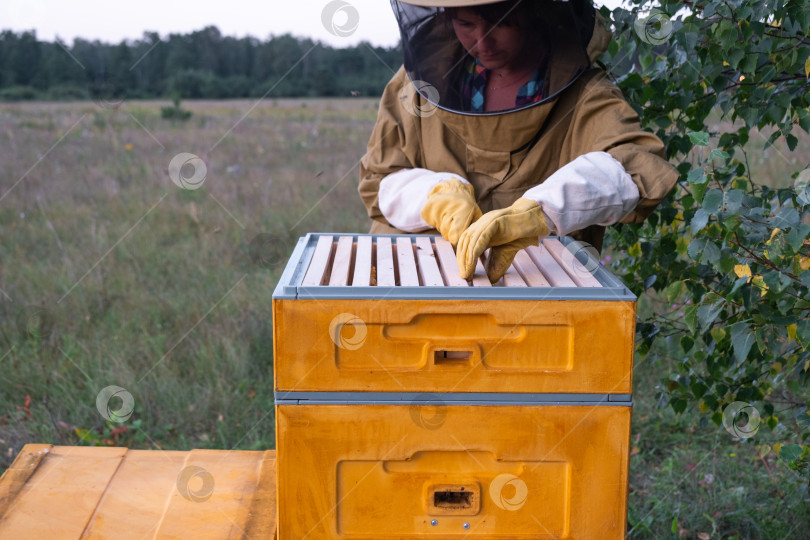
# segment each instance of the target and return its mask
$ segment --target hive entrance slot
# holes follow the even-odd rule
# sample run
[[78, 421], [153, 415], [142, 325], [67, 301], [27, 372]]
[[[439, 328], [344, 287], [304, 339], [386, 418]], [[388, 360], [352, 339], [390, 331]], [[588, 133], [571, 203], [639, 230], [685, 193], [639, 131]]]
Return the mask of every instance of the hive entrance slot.
[[472, 351], [454, 350], [436, 350], [434, 353], [434, 364], [439, 365], [463, 365], [469, 363], [472, 357]]
[[472, 508], [473, 493], [469, 491], [465, 491], [463, 487], [456, 491], [438, 491], [434, 492], [434, 506], [438, 508], [452, 508], [456, 509], [467, 508]]

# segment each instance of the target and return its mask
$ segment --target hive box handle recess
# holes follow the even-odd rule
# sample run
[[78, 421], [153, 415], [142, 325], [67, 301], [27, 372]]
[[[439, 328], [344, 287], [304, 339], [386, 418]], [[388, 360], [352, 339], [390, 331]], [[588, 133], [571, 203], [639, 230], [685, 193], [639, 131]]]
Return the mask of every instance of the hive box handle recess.
[[427, 495], [427, 514], [432, 515], [438, 515], [447, 516], [451, 515], [466, 516], [478, 514], [480, 509], [480, 486], [476, 483], [470, 484], [449, 484], [433, 485], [428, 488]]
[[438, 349], [434, 351], [434, 365], [439, 366], [464, 366], [469, 365], [474, 353], [470, 350], [440, 350]]

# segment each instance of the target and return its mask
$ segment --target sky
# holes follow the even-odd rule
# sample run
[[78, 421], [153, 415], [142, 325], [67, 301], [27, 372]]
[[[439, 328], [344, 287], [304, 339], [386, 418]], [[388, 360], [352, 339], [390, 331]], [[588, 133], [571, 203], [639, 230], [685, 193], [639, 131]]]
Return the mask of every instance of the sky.
[[[0, 30], [35, 30], [39, 41], [53, 41], [58, 38], [69, 45], [77, 37], [111, 43], [142, 38], [144, 31], [156, 31], [164, 38], [170, 33], [187, 33], [212, 25], [217, 26], [223, 35], [242, 37], [249, 35], [263, 40], [272, 35], [290, 34], [309, 37], [336, 47], [352, 46], [364, 40], [379, 46], [393, 46], [398, 42], [399, 34], [388, 0], [273, 0], [262, 2], [254, 0], [140, 0], [136, 3], [123, 3], [95, 0], [0, 0]], [[599, 3], [614, 7], [619, 4], [619, 0], [608, 0]]]

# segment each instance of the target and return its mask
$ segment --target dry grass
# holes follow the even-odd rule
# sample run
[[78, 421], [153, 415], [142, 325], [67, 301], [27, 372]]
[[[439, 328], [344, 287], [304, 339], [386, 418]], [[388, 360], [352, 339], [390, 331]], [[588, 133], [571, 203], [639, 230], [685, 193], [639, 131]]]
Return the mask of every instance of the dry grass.
[[[194, 116], [185, 124], [161, 120], [159, 102], [126, 102], [115, 111], [89, 103], [58, 104], [29, 103], [0, 106], [0, 161], [4, 164], [0, 186], [0, 372], [0, 449], [5, 467], [25, 442], [81, 443], [80, 435], [95, 443], [109, 443], [110, 426], [96, 412], [95, 397], [102, 388], [117, 384], [133, 394], [138, 428], [116, 436], [113, 442], [167, 448], [214, 447], [266, 448], [273, 447], [271, 298], [274, 284], [297, 238], [312, 230], [366, 231], [368, 224], [356, 193], [357, 161], [363, 153], [376, 113], [376, 100], [271, 100], [255, 104], [249, 101], [185, 103]], [[170, 159], [181, 152], [195, 153], [207, 164], [207, 176], [200, 190], [180, 190], [168, 177]]]

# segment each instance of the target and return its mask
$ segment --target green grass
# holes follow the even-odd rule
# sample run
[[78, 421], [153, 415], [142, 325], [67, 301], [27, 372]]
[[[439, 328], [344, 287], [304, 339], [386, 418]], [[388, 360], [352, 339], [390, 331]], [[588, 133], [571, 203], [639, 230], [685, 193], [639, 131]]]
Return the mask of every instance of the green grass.
[[[215, 448], [262, 449], [274, 447], [271, 295], [296, 239], [311, 231], [358, 232], [369, 226], [357, 194], [357, 168], [376, 116], [375, 100], [266, 100], [253, 109], [250, 101], [182, 103], [194, 115], [184, 123], [160, 118], [161, 102], [128, 102], [115, 111], [87, 103], [60, 104], [26, 103], [0, 105], [0, 305], [0, 469], [6, 468], [25, 443], [112, 444], [165, 449]], [[631, 538], [740, 538], [801, 538], [810, 519], [808, 495], [792, 471], [771, 454], [760, 458], [758, 447], [777, 436], [764, 428], [749, 442], [735, 442], [727, 432], [690, 413], [678, 416], [658, 406], [658, 387], [676, 360], [664, 354], [658, 362], [637, 358], [632, 443], [629, 525]], [[96, 411], [96, 395], [111, 384], [131, 392], [136, 407], [124, 433]], [[192, 191], [178, 189], [166, 173], [172, 157], [181, 152], [195, 153], [205, 161], [208, 173], [202, 188]], [[754, 153], [761, 173], [787, 163], [773, 150], [770, 158]]]

